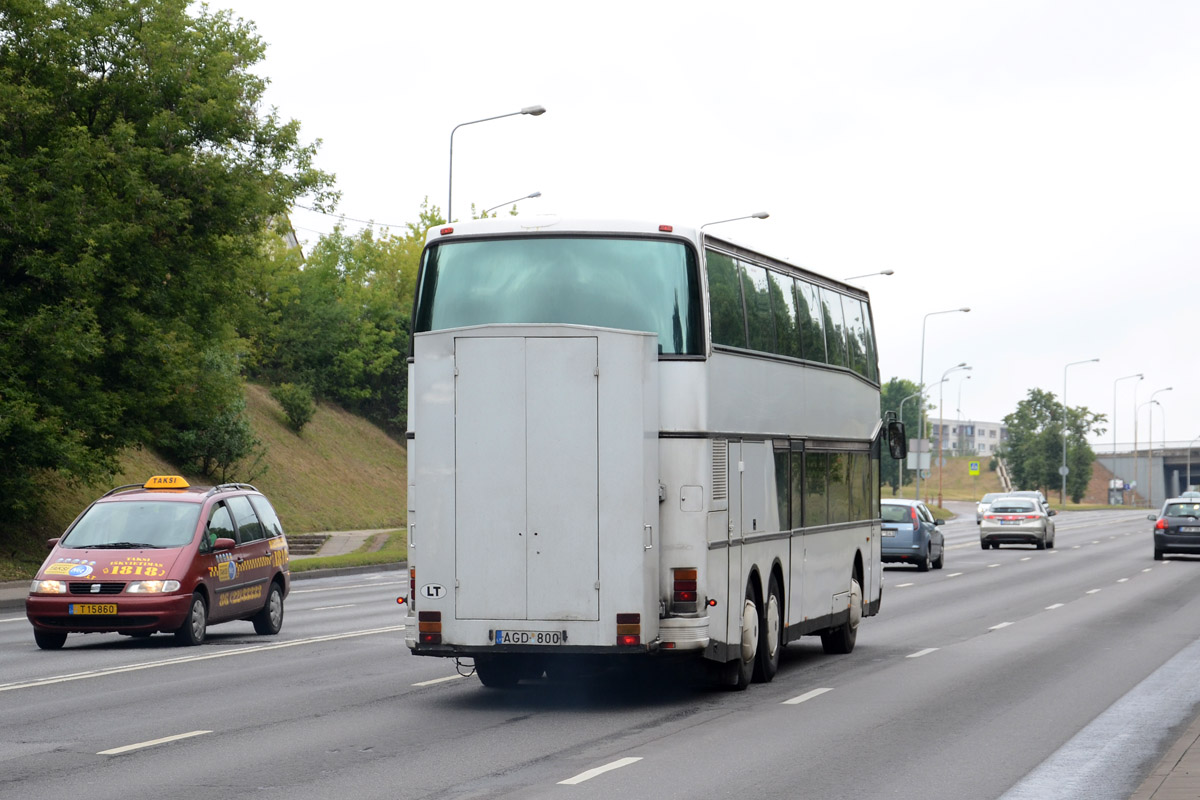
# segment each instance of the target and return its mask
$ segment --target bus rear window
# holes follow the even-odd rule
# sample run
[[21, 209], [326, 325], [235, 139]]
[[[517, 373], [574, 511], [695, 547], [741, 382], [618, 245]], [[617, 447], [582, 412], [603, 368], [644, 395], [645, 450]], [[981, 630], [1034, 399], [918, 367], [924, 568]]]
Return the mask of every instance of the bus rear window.
[[495, 323], [531, 324], [536, 323], [573, 324], [657, 333], [660, 355], [703, 355], [701, 302], [695, 254], [691, 248], [675, 241], [588, 237], [542, 236], [438, 243], [426, 250], [419, 282], [414, 331], [421, 332]]

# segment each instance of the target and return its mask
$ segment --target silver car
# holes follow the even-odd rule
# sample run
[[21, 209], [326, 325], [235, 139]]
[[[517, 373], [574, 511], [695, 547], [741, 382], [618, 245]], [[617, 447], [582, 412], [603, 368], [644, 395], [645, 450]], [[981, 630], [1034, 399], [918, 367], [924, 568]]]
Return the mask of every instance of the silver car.
[[1038, 550], [1054, 547], [1055, 523], [1051, 518], [1057, 514], [1054, 510], [1047, 510], [1034, 498], [1005, 496], [994, 500], [983, 516], [980, 526], [981, 549], [998, 548], [1000, 544], [1034, 544]]
[[981, 499], [977, 505], [977, 524], [981, 524], [982, 518], [984, 513], [995, 499], [1003, 497], [1005, 493], [1001, 492], [995, 492], [991, 493], [986, 493]]

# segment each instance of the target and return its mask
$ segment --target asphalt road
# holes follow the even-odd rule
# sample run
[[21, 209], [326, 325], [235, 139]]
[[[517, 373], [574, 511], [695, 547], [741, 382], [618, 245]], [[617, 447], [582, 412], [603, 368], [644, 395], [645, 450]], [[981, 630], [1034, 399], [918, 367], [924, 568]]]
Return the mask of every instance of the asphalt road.
[[278, 637], [258, 637], [248, 622], [215, 626], [201, 648], [177, 648], [166, 635], [138, 641], [110, 634], [71, 637], [64, 651], [39, 652], [20, 612], [0, 613], [0, 799], [88, 794], [89, 800], [174, 797], [347, 798], [601, 797], [758, 798], [1127, 798], [1199, 707], [1193, 666], [1200, 663], [1200, 560], [1153, 561], [1145, 511], [1060, 514], [1055, 551], [1018, 547], [981, 551], [972, 514], [945, 527], [949, 547], [944, 570], [920, 573], [907, 565], [887, 568], [882, 613], [863, 622], [854, 654], [826, 657], [817, 638], [789, 645], [776, 681], [738, 693], [719, 692], [674, 670], [641, 670], [568, 681], [528, 683], [503, 693], [457, 675], [453, 661], [412, 657], [403, 646], [402, 572], [297, 581]]

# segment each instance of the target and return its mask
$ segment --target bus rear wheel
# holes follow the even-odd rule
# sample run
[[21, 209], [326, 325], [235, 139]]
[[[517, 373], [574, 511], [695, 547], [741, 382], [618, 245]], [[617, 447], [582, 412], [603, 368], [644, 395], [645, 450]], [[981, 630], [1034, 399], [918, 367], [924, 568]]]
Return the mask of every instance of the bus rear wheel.
[[847, 654], [853, 651], [856, 642], [857, 630], [862, 614], [862, 590], [857, 576], [852, 578], [850, 590], [849, 617], [846, 622], [834, 628], [821, 632], [822, 645], [825, 653], [830, 654]]
[[776, 577], [772, 575], [769, 582], [767, 597], [763, 609], [753, 677], [758, 682], [771, 682], [778, 670], [782, 645], [782, 612], [781, 591]]
[[721, 683], [728, 688], [735, 691], [745, 690], [753, 679], [759, 639], [759, 616], [757, 596], [753, 585], [747, 587], [746, 598], [743, 606], [740, 645], [734, 660], [722, 664], [720, 668]]
[[516, 656], [508, 655], [506, 656], [483, 656], [474, 658], [475, 671], [484, 687], [501, 689], [514, 687], [522, 676], [523, 662]]

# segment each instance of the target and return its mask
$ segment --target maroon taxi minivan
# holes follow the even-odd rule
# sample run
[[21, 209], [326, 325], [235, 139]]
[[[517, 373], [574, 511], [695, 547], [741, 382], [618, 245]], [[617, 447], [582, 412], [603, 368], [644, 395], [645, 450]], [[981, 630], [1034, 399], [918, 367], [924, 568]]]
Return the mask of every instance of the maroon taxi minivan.
[[113, 632], [143, 637], [159, 632], [172, 633], [180, 644], [197, 645], [205, 639], [207, 625], [236, 620], [250, 620], [259, 634], [274, 635], [282, 628], [285, 598], [290, 588], [287, 542], [277, 515], [265, 496], [251, 485], [238, 483], [196, 488], [179, 476], [153, 476], [145, 484], [116, 487], [91, 504], [58, 539], [49, 540], [51, 551], [31, 585], [25, 608], [39, 648], [55, 650], [64, 646], [68, 633]]

